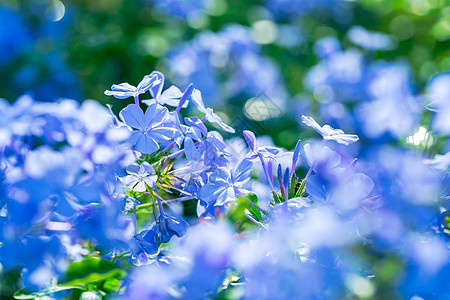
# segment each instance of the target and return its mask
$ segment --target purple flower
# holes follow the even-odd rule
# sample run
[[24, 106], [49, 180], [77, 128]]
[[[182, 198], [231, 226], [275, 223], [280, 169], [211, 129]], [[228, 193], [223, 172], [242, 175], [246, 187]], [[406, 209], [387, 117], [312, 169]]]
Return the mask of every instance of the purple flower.
[[129, 175], [124, 178], [124, 182], [127, 188], [131, 189], [137, 192], [146, 192], [146, 184], [150, 187], [154, 186], [157, 180], [157, 175], [153, 174], [154, 169], [148, 162], [144, 162], [140, 165], [136, 164], [129, 165], [126, 170]]
[[105, 95], [112, 96], [119, 99], [125, 99], [131, 97], [136, 97], [144, 93], [152, 87], [160, 83], [160, 80], [157, 75], [152, 73], [152, 74], [144, 76], [144, 77], [137, 87], [131, 85], [127, 83], [123, 83], [116, 85], [112, 85], [111, 90], [104, 91]]
[[222, 130], [232, 133], [236, 132], [233, 128], [223, 122], [221, 118], [216, 114], [215, 114], [211, 108], [206, 108], [203, 102], [200, 90], [194, 89], [191, 95], [191, 98], [199, 110], [205, 114], [204, 118], [202, 119], [205, 119], [212, 123], [217, 123]]
[[123, 122], [134, 129], [128, 141], [134, 149], [144, 154], [151, 154], [160, 148], [158, 142], [168, 141], [173, 138], [177, 130], [173, 128], [165, 127], [163, 123], [168, 113], [168, 110], [155, 103], [151, 103], [145, 113], [145, 114], [139, 106], [135, 104], [130, 104], [121, 111], [119, 115]]
[[360, 138], [356, 135], [346, 134], [340, 129], [335, 129], [328, 125], [321, 126], [311, 117], [302, 115], [302, 123], [312, 128], [322, 135], [324, 140], [333, 140], [341, 144], [348, 145], [357, 141]]

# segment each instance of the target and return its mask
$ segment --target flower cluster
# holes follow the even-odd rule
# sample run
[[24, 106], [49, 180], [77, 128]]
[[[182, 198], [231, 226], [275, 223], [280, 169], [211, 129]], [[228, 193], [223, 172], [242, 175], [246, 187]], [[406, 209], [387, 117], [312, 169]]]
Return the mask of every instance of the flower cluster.
[[[361, 298], [374, 297], [384, 285], [393, 286], [403, 298], [450, 296], [445, 280], [450, 270], [450, 257], [447, 244], [450, 227], [448, 205], [449, 154], [428, 158], [413, 149], [380, 147], [369, 153], [360, 150], [361, 159], [357, 159], [359, 136], [319, 123], [309, 116], [301, 115], [303, 130], [315, 129], [320, 140], [298, 141], [293, 151], [266, 144], [248, 129], [236, 138], [247, 144], [241, 153], [236, 153], [222, 134], [236, 132], [204, 100], [200, 91], [190, 83], [183, 92], [174, 85], [164, 90], [164, 74], [155, 71], [145, 77], [136, 87], [126, 83], [117, 84], [105, 93], [123, 101], [134, 98], [117, 116], [95, 102], [63, 100], [54, 104], [39, 103], [25, 95], [12, 105], [0, 102], [0, 179], [0, 264], [8, 273], [19, 269], [24, 289], [16, 293], [16, 297], [73, 296], [90, 297], [108, 295], [126, 299], [198, 299], [202, 298], [287, 299], [318, 299], [341, 298], [350, 295]], [[429, 89], [437, 111], [434, 126], [445, 133], [445, 94], [446, 74], [432, 80]], [[391, 66], [381, 71], [396, 74], [396, 68]], [[185, 107], [197, 114], [183, 117]], [[383, 93], [387, 91], [375, 89], [373, 93]]]

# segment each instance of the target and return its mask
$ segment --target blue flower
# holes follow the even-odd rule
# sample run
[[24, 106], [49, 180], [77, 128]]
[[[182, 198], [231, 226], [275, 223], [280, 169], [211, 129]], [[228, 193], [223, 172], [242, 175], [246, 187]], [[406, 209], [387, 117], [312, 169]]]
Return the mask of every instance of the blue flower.
[[244, 130], [243, 135], [250, 149], [250, 151], [246, 156], [246, 158], [253, 159], [257, 157], [258, 157], [266, 159], [271, 159], [276, 160], [278, 155], [282, 153], [282, 149], [276, 147], [270, 146], [264, 146], [258, 147], [255, 135], [254, 133], [248, 130]]
[[162, 213], [159, 219], [159, 228], [161, 235], [161, 242], [164, 243], [168, 243], [172, 236], [174, 236], [181, 237], [185, 235], [188, 228], [188, 223], [181, 219], [163, 214]]
[[149, 163], [144, 161], [141, 165], [133, 164], [127, 167], [126, 171], [129, 175], [124, 178], [124, 182], [127, 188], [131, 189], [137, 192], [145, 192], [147, 188], [146, 185], [150, 187], [150, 188], [154, 186], [158, 178], [154, 173], [153, 175], [154, 169]]
[[245, 185], [251, 178], [253, 163], [247, 159], [242, 159], [236, 166], [232, 172], [224, 168], [218, 168], [210, 177], [210, 182], [204, 186], [201, 191], [201, 200], [209, 204], [213, 204], [216, 206], [221, 206], [236, 199], [236, 194], [239, 193], [239, 189], [243, 188]]
[[161, 242], [159, 227], [153, 222], [153, 226], [149, 229], [141, 231], [141, 232], [133, 237], [132, 245], [130, 253], [128, 260], [135, 265], [139, 266], [148, 264], [154, 261], [155, 257], [158, 253]]
[[148, 264], [152, 262], [156, 259], [156, 255], [158, 254], [161, 243], [168, 243], [172, 236], [181, 237], [185, 235], [188, 227], [188, 225], [184, 220], [163, 214], [161, 214], [158, 222], [154, 222], [150, 228], [142, 231], [133, 237], [131, 252], [128, 261], [138, 266]]
[[144, 154], [151, 154], [160, 148], [158, 142], [168, 141], [173, 138], [176, 131], [174, 128], [164, 127], [163, 123], [168, 113], [167, 109], [162, 107], [155, 103], [151, 103], [145, 113], [145, 114], [139, 106], [135, 104], [130, 104], [121, 111], [119, 115], [123, 122], [134, 129], [128, 141], [134, 149]]
[[223, 122], [221, 118], [216, 114], [214, 113], [212, 108], [206, 108], [203, 102], [200, 90], [194, 89], [191, 95], [192, 100], [199, 110], [205, 114], [204, 119], [207, 120], [212, 123], [217, 123], [220, 128], [224, 131], [231, 132], [229, 133], [234, 133], [235, 131], [233, 128]]
[[105, 95], [112, 96], [119, 99], [125, 99], [131, 97], [136, 97], [144, 93], [152, 87], [160, 83], [160, 81], [157, 75], [152, 73], [152, 74], [144, 76], [144, 77], [137, 87], [131, 85], [127, 83], [123, 83], [116, 85], [112, 85], [111, 90], [104, 91]]
[[434, 117], [432, 122], [432, 126], [435, 131], [440, 134], [450, 134], [450, 118], [448, 117], [450, 113], [450, 93], [448, 87], [450, 83], [450, 72], [437, 74], [427, 85], [427, 96], [431, 102], [430, 106], [437, 111]]
[[341, 144], [348, 145], [357, 141], [360, 138], [356, 135], [346, 134], [340, 129], [335, 129], [328, 125], [321, 126], [311, 117], [302, 115], [302, 123], [314, 129], [321, 134], [324, 140], [333, 140]]
[[[165, 78], [164, 80], [164, 76], [161, 72], [155, 71], [150, 74], [156, 76], [159, 83], [153, 85], [149, 90], [150, 94], [152, 95], [153, 99], [147, 100], [143, 100], [142, 102], [148, 105], [151, 103], [155, 102], [161, 105], [169, 105], [175, 107], [177, 107], [183, 94], [177, 87], [173, 85], [171, 86], [163, 92], [162, 91], [164, 84]], [[188, 105], [189, 101], [185, 101], [183, 105], [184, 109]]]
[[191, 118], [185, 118], [186, 123], [191, 126], [186, 132], [184, 147], [186, 158], [193, 161], [198, 160], [203, 156], [203, 161], [205, 166], [210, 166], [214, 164], [218, 165], [222, 165], [221, 159], [225, 159], [225, 156], [230, 156], [231, 154], [226, 151], [226, 146], [221, 135], [216, 131], [207, 132], [207, 130], [202, 121], [195, 117]]

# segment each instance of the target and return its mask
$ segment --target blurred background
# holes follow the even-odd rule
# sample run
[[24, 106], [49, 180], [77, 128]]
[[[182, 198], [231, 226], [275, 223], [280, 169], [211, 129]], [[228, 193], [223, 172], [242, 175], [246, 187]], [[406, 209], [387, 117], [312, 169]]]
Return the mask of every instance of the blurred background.
[[[311, 114], [322, 122], [359, 134], [365, 143], [399, 141], [419, 145], [429, 138], [430, 113], [424, 108], [430, 102], [424, 94], [431, 79], [450, 70], [450, 3], [445, 0], [249, 0], [168, 0], [164, 1], [142, 0], [98, 0], [94, 1], [44, 0], [10, 1], [2, 0], [0, 6], [0, 97], [12, 102], [24, 93], [31, 93], [38, 101], [54, 101], [60, 98], [95, 99], [104, 104], [112, 102], [115, 113], [131, 101], [113, 99], [102, 94], [114, 84], [124, 82], [137, 85], [144, 75], [158, 69], [166, 75], [166, 88], [173, 84], [184, 90], [191, 81], [202, 91], [205, 103], [220, 112], [221, 117], [240, 131], [246, 128], [261, 134], [270, 134], [276, 145], [292, 148], [300, 137], [299, 122], [301, 114]], [[443, 146], [438, 145], [434, 152], [440, 152]]]

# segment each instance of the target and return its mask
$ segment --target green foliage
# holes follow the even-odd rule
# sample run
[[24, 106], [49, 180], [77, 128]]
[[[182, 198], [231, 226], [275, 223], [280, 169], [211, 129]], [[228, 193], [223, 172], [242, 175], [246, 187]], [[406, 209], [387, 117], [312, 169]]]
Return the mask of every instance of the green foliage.
[[120, 285], [120, 280], [126, 276], [126, 272], [116, 267], [113, 263], [100, 258], [90, 257], [78, 262], [72, 263], [69, 267], [64, 278], [59, 283], [39, 292], [30, 293], [23, 289], [18, 291], [14, 295], [14, 299], [33, 299], [64, 291], [72, 290], [73, 292], [72, 298], [77, 299], [74, 295], [81, 296], [83, 292], [93, 291], [102, 296], [117, 292], [119, 291]]
[[[233, 205], [228, 211], [226, 216], [236, 227], [238, 232], [244, 232], [256, 227], [257, 226], [264, 227], [264, 221], [263, 214], [250, 203], [250, 201], [259, 206], [257, 195], [254, 193], [250, 192], [242, 196], [238, 196], [236, 201]], [[253, 219], [256, 222], [252, 222], [249, 217]]]

